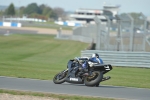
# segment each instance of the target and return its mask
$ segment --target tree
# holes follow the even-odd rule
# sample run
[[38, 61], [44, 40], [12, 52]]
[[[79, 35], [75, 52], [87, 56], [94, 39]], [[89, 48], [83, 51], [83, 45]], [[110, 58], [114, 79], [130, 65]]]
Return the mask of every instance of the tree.
[[12, 15], [11, 16], [15, 15], [15, 8], [13, 4], [12, 2], [6, 10], [6, 14], [8, 15]]
[[0, 16], [3, 15], [4, 12], [2, 11], [0, 11]]
[[[137, 27], [144, 23], [144, 21], [145, 20], [141, 19], [141, 14], [139, 13], [134, 12], [130, 13], [127, 14], [130, 14], [134, 21], [134, 25]], [[121, 15], [122, 19], [126, 20], [126, 19], [130, 20], [130, 18], [128, 18], [126, 13], [122, 13]]]
[[42, 4], [39, 6], [40, 12], [40, 14], [43, 14], [44, 9], [48, 7], [44, 4]]
[[56, 16], [63, 19], [67, 18], [66, 17], [66, 14], [63, 8], [57, 7], [53, 9], [54, 14], [58, 15]]
[[50, 17], [53, 9], [50, 7], [43, 4], [39, 6], [40, 10], [42, 13], [40, 14]]
[[40, 10], [42, 13], [41, 12], [42, 15], [47, 17], [48, 18], [58, 19], [57, 18], [56, 12], [55, 14], [53, 10], [51, 7], [50, 7], [46, 5], [43, 4], [39, 6]]
[[22, 6], [19, 8], [19, 16], [23, 16], [25, 8], [26, 7]]
[[58, 19], [58, 15], [53, 11], [52, 10], [50, 17], [54, 19]]
[[40, 12], [40, 10], [37, 4], [36, 3], [32, 3], [30, 4], [24, 9], [24, 13], [29, 15], [33, 13], [35, 13], [39, 14]]
[[130, 13], [131, 15], [134, 19], [134, 21], [135, 25], [139, 25], [144, 24], [144, 19], [141, 18], [141, 14], [139, 13]]
[[29, 17], [35, 18], [46, 19], [50, 19], [48, 18], [54, 19], [58, 19], [56, 18], [61, 17], [63, 20], [66, 16], [66, 14], [64, 10], [64, 9], [58, 7], [53, 9], [52, 7], [51, 9], [51, 7], [44, 4], [39, 5], [39, 7], [36, 3], [32, 3], [30, 4], [25, 7], [21, 6], [23, 7], [21, 7], [17, 10], [15, 11], [19, 13], [16, 15], [22, 16], [23, 15], [27, 15]]

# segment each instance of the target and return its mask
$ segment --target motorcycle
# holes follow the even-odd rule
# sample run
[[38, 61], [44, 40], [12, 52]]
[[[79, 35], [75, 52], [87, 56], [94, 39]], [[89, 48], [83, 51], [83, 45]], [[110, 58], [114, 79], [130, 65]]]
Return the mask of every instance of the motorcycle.
[[96, 86], [98, 87], [100, 83], [101, 82], [109, 79], [111, 78], [104, 78], [103, 75], [110, 71], [111, 69], [112, 71], [112, 66], [109, 64], [94, 64], [91, 66], [90, 67], [91, 62], [89, 61], [87, 61], [88, 67], [87, 72], [83, 72], [80, 70], [81, 62], [79, 61], [77, 61], [73, 59], [74, 60], [69, 60], [67, 65], [67, 69], [63, 71], [60, 72], [54, 76], [53, 81], [56, 84], [61, 84], [65, 82], [77, 84], [85, 84], [87, 86]]

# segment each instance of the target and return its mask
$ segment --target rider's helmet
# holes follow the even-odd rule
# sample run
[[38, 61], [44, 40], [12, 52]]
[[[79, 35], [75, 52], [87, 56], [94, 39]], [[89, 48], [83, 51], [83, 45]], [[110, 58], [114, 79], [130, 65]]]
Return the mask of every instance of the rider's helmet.
[[99, 54], [97, 53], [93, 53], [91, 58], [90, 59], [91, 62], [97, 63], [101, 63]]
[[94, 57], [99, 58], [99, 54], [97, 53], [93, 53], [92, 55], [93, 59]]

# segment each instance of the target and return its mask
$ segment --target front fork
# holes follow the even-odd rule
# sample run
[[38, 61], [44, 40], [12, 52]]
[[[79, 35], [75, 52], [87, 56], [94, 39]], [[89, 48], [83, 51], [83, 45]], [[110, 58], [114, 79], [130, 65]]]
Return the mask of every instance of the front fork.
[[63, 73], [67, 72], [68, 70], [68, 68], [62, 72]]
[[60, 76], [58, 77], [63, 78], [65, 74], [68, 70], [69, 69], [67, 69], [63, 71], [59, 74]]

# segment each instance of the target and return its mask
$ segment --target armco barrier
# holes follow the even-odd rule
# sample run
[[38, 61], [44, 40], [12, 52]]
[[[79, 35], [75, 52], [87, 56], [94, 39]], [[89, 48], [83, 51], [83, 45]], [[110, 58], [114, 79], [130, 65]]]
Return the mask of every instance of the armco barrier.
[[103, 59], [104, 63], [110, 64], [114, 66], [118, 66], [133, 67], [139, 67], [150, 68], [150, 52], [131, 52], [115, 51], [107, 51], [91, 50], [83, 50], [85, 51], [81, 51], [81, 56], [85, 56], [89, 57], [93, 54], [91, 53], [98, 53], [102, 59]]
[[4, 26], [13, 27], [21, 27], [21, 23], [11, 22], [0, 22], [0, 26]]

